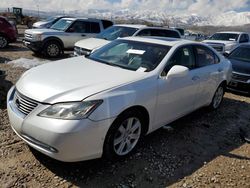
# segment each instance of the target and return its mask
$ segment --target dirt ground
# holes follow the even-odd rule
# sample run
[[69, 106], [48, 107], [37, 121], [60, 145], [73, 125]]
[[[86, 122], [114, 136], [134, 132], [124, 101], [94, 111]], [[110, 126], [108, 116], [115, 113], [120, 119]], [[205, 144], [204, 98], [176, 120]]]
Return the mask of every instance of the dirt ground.
[[250, 133], [250, 98], [232, 93], [226, 93], [222, 105], [217, 111], [211, 112], [205, 109], [201, 109], [171, 124], [175, 128], [171, 131], [161, 129], [149, 135], [143, 139], [135, 153], [126, 159], [113, 161], [108, 161], [101, 159], [75, 163], [62, 163], [49, 158], [30, 148], [22, 141], [17, 137], [11, 129], [7, 115], [6, 104], [5, 100], [7, 91], [18, 79], [25, 69], [14, 67], [4, 62], [24, 57], [33, 59], [35, 55], [22, 45], [19, 38], [18, 42], [13, 44], [7, 49], [0, 51], [0, 70], [4, 70], [8, 73], [6, 79], [0, 82], [0, 187], [120, 187], [118, 188], [148, 187], [241, 187], [250, 188], [250, 145], [246, 143], [240, 138], [239, 129], [240, 127], [248, 133]]

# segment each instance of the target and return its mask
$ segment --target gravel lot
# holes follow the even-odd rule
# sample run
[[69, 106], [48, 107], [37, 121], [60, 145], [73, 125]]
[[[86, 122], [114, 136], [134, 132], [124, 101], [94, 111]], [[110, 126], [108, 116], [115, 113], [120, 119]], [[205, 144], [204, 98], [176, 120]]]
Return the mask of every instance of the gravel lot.
[[[62, 163], [49, 158], [31, 149], [15, 135], [11, 128], [8, 120], [5, 100], [7, 91], [18, 79], [25, 69], [14, 67], [5, 62], [23, 57], [26, 58], [37, 58], [27, 48], [23, 47], [19, 39], [18, 43], [13, 44], [7, 49], [0, 51], [0, 70], [5, 70], [8, 74], [5, 81], [0, 83], [0, 187], [116, 187], [124, 188], [133, 187], [225, 187], [243, 187], [250, 188], [250, 145], [244, 142], [239, 135], [239, 126], [250, 134], [250, 98], [246, 96], [242, 96], [230, 93], [226, 93], [222, 106], [217, 111], [211, 112], [205, 109], [201, 109], [184, 118], [172, 124], [174, 128], [172, 131], [161, 129], [147, 136], [140, 144], [136, 152], [129, 157], [123, 160], [112, 161], [107, 161], [103, 159], [74, 163]], [[23, 28], [19, 28], [19, 33], [22, 33]], [[64, 58], [68, 57], [67, 53]]]

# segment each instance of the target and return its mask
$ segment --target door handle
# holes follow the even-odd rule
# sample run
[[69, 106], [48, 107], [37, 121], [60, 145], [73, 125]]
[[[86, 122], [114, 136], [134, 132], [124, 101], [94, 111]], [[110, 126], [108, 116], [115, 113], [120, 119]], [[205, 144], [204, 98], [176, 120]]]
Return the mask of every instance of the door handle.
[[81, 36], [85, 37], [87, 35], [83, 34]]
[[193, 79], [191, 80], [196, 81], [200, 79], [200, 77], [199, 76], [195, 76], [191, 78]]

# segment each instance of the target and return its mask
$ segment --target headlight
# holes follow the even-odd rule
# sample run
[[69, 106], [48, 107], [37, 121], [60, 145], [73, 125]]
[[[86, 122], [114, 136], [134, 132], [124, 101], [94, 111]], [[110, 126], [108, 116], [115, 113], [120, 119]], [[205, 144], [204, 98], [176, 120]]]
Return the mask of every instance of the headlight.
[[41, 41], [42, 39], [42, 34], [36, 34], [34, 37], [35, 40], [37, 41]]
[[237, 45], [233, 44], [229, 44], [231, 45], [226, 45], [225, 48], [226, 51], [230, 51]]
[[52, 118], [56, 119], [75, 120], [87, 118], [102, 102], [102, 100], [94, 100], [92, 101], [73, 102], [71, 103], [61, 103], [55, 104], [42, 111], [42, 112], [38, 114], [38, 116]]

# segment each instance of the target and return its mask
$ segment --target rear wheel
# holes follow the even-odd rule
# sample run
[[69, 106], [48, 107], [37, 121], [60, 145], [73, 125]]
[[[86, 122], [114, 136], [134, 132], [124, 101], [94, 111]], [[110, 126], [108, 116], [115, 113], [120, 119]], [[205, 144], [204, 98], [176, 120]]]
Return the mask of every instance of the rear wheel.
[[136, 147], [141, 137], [143, 132], [143, 128], [144, 124], [142, 115], [138, 112], [133, 110], [124, 113], [115, 120], [107, 134], [104, 145], [104, 156], [108, 158], [121, 158], [126, 156], [130, 154]]
[[61, 54], [62, 50], [61, 46], [58, 42], [54, 41], [50, 41], [46, 43], [45, 46], [45, 53], [47, 57], [49, 57], [53, 58], [57, 57]]
[[211, 104], [210, 103], [209, 108], [213, 110], [218, 109], [220, 105], [222, 102], [225, 91], [225, 88], [223, 84], [221, 84], [217, 89], [213, 97]]
[[8, 45], [8, 41], [6, 37], [1, 35], [0, 36], [0, 48], [4, 48]]

